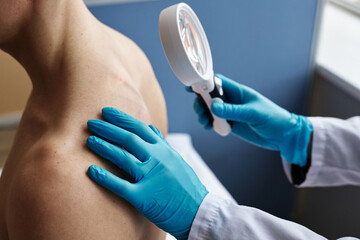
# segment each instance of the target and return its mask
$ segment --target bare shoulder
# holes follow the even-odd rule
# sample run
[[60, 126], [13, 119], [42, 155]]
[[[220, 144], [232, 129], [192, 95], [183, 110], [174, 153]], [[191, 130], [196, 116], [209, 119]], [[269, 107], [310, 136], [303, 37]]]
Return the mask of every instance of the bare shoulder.
[[[7, 224], [10, 239], [44, 240], [91, 239], [140, 239], [143, 232], [151, 224], [126, 202], [109, 192], [99, 187], [87, 177], [86, 171], [90, 161], [102, 165], [93, 156], [85, 154], [72, 154], [68, 152], [58, 152], [59, 148], [47, 145], [35, 150], [27, 156], [26, 163], [21, 170], [17, 169], [13, 179], [7, 205]], [[87, 157], [93, 160], [81, 160]]]
[[163, 134], [167, 134], [167, 116], [165, 100], [160, 86], [156, 77], [152, 66], [148, 58], [141, 48], [132, 40], [124, 35], [110, 28], [106, 28], [116, 42], [118, 47], [114, 49], [119, 56], [123, 59], [122, 61], [131, 77], [135, 82], [142, 96], [149, 111], [154, 124], [160, 129]]

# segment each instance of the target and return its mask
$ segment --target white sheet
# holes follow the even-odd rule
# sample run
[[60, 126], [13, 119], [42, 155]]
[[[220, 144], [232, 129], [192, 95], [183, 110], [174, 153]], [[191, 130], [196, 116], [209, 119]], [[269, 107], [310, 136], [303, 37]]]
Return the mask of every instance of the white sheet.
[[[168, 134], [167, 139], [169, 143], [183, 158], [194, 170], [203, 184], [205, 185], [208, 191], [217, 195], [225, 197], [235, 201], [231, 195], [220, 182], [213, 173], [193, 147], [190, 135], [181, 133], [171, 133], [173, 134]], [[177, 240], [169, 234], [168, 234], [166, 240]]]

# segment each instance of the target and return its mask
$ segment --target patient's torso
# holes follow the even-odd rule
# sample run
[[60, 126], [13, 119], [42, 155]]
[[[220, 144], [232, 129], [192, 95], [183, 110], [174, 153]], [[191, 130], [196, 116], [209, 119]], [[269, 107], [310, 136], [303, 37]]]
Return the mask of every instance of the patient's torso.
[[[166, 135], [167, 125], [165, 102], [151, 67], [143, 53], [129, 40], [109, 29], [109, 33], [120, 44], [114, 44], [114, 53], [124, 60], [119, 66], [119, 70], [105, 75], [103, 70], [96, 71], [98, 60], [88, 63], [91, 70], [78, 73], [78, 78], [89, 78], [89, 85], [76, 90], [76, 86], [63, 90], [59, 85], [59, 92], [40, 97], [33, 91], [23, 117], [13, 147], [0, 180], [0, 240], [15, 239], [60, 239], [163, 239], [165, 235], [143, 217], [125, 201], [95, 184], [86, 175], [87, 168], [93, 163], [122, 176], [120, 172], [110, 164], [91, 153], [86, 147], [86, 139], [90, 134], [85, 127], [88, 119], [101, 119], [101, 108], [107, 106], [116, 107], [149, 124], [156, 124]], [[92, 83], [97, 84], [100, 79], [104, 84], [92, 87]]]

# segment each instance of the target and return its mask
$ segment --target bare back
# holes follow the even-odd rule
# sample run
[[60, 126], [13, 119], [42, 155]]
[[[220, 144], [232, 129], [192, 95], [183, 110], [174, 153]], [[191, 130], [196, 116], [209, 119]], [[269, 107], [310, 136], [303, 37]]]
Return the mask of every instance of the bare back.
[[[162, 93], [147, 58], [133, 42], [122, 35], [104, 26], [103, 42], [105, 54], [84, 47], [79, 54], [82, 58], [74, 60], [73, 69], [68, 69], [65, 75], [60, 74], [59, 79], [48, 84], [47, 92], [34, 88], [20, 124], [14, 144], [0, 180], [0, 240], [32, 239], [37, 240], [98, 239], [164, 239], [165, 234], [142, 216], [124, 200], [98, 186], [86, 176], [87, 168], [93, 164], [101, 166], [121, 176], [126, 177], [112, 166], [88, 151], [85, 145], [89, 133], [86, 128], [87, 119], [101, 119], [101, 109], [106, 106], [115, 107], [149, 124], [155, 124], [165, 135], [167, 131], [166, 109]], [[65, 76], [72, 81], [61, 81]], [[82, 85], [83, 79], [87, 79], [87, 83]]]

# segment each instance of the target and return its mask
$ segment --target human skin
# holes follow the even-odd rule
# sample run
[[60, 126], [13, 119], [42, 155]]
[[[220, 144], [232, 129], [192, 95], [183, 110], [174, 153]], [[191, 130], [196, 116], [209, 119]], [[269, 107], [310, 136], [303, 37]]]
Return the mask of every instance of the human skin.
[[167, 127], [166, 108], [162, 93], [149, 62], [144, 54], [131, 40], [102, 24], [91, 15], [82, 0], [0, 0], [0, 48], [6, 51], [22, 64], [31, 78], [33, 89], [20, 123], [12, 149], [6, 163], [0, 182], [0, 240], [22, 240], [113, 239], [164, 239], [165, 234], [141, 215], [127, 202], [92, 182], [86, 174], [88, 166], [95, 164], [105, 168], [123, 177], [127, 177], [107, 162], [92, 154], [86, 147], [86, 138], [91, 135], [86, 128], [87, 119], [101, 119], [101, 108], [108, 106], [118, 108], [148, 124], [154, 124], [166, 135]]

